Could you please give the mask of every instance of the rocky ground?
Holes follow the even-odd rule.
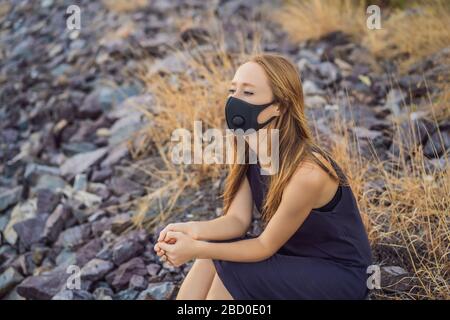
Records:
[[[134,12],[117,14],[99,1],[77,1],[82,10],[82,30],[67,31],[65,10],[70,3],[66,1],[43,0],[39,1],[12,1],[0,4],[0,173],[0,299],[172,299],[190,266],[175,268],[160,262],[153,252],[156,232],[141,230],[126,231],[132,225],[133,211],[130,201],[145,194],[149,180],[128,165],[132,159],[127,143],[140,128],[150,125],[142,114],[128,106],[137,101],[151,106],[153,98],[137,80],[123,75],[122,69],[135,67],[144,58],[149,56],[159,59],[153,66],[155,72],[162,68],[181,73],[168,50],[169,45],[177,47],[190,38],[208,34],[207,28],[189,28],[181,32],[173,26],[173,16],[200,17],[212,8],[216,17],[224,22],[226,30],[236,30],[236,25],[250,19],[259,19],[254,6],[260,1],[150,1],[152,5]],[[375,70],[369,54],[342,33],[334,33],[320,40],[295,44],[288,42],[286,34],[267,23],[265,49],[284,53],[296,62],[302,74],[308,112],[314,117],[321,132],[329,136],[333,135],[325,124],[327,118],[338,111],[347,119],[354,119],[352,133],[360,139],[364,153],[370,153],[368,140],[372,141],[379,154],[386,159],[396,157],[399,147],[393,140],[394,133],[389,117],[406,115],[405,105],[426,103],[428,96],[436,93],[443,76],[448,82],[450,47],[412,66],[406,74],[397,77],[395,67],[386,62],[383,72]],[[419,110],[402,122],[413,120],[430,168],[444,168],[444,152],[450,148],[450,120],[444,120],[439,125],[443,138],[443,144],[439,139],[436,126]],[[203,192],[212,199],[206,208],[214,216],[220,204],[215,187]],[[72,265],[81,268],[81,289],[67,290],[66,283],[74,283]],[[404,271],[393,268],[384,270],[394,275]],[[433,145],[438,146],[437,154],[433,150]]]

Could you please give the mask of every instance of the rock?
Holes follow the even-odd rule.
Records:
[[[38,242],[42,242],[44,239],[44,230],[48,214],[42,214],[32,218],[15,223],[13,227],[17,234],[21,243],[27,248],[28,248],[33,244]]]
[[[94,300],[94,295],[85,290],[76,290],[64,289],[55,295],[51,300]]]
[[[320,108],[324,107],[327,103],[327,101],[324,97],[316,95],[312,96],[309,96],[305,97],[305,106],[311,108]]]
[[[94,151],[78,154],[66,160],[60,168],[61,174],[65,176],[74,175],[81,173],[85,171],[94,164],[102,158],[107,152],[107,148],[101,148]]]
[[[17,292],[23,297],[28,299],[45,300],[49,300],[59,292],[65,285],[67,280],[70,275],[63,270],[57,269],[44,274],[38,276],[34,276],[26,278],[17,288]]]
[[[102,240],[98,238],[94,238],[79,249],[78,249],[76,253],[76,257],[77,265],[82,266],[83,266],[89,261],[96,257],[97,253],[101,251],[103,246],[103,242]]]
[[[139,130],[144,126],[145,122],[141,119],[142,115],[139,113],[134,112],[126,116],[121,118],[114,123],[110,130],[110,136],[108,140],[109,145],[115,145],[120,143],[125,142],[132,138],[133,134]]]
[[[57,245],[62,246],[69,248],[76,247],[84,243],[89,237],[91,233],[90,224],[84,224],[79,226],[73,227],[65,230],[60,234],[56,243]]]
[[[391,89],[388,93],[386,99],[386,101],[384,106],[385,108],[389,108],[394,115],[395,116],[399,116],[401,113],[401,105],[404,101],[405,97],[405,95],[402,90],[396,89]]]
[[[28,180],[33,180],[42,175],[48,175],[59,176],[60,173],[59,168],[42,165],[34,163],[28,163],[26,169],[25,168],[24,178]]]
[[[11,189],[1,189],[0,192],[0,212],[13,205],[17,203],[20,199],[22,193],[23,187],[19,186]]]
[[[112,147],[107,156],[102,162],[101,165],[102,168],[107,167],[111,167],[118,163],[122,158],[126,157],[129,153],[126,143],[121,143],[117,145]]]
[[[26,276],[31,275],[32,275],[34,270],[35,270],[36,266],[33,260],[33,256],[32,253],[28,252],[26,253],[21,255],[15,262],[13,266],[22,274]]]
[[[163,282],[161,283],[151,283],[149,284],[147,289],[141,292],[138,297],[137,300],[170,300],[174,292],[175,288],[174,284],[173,284],[169,282]]]
[[[142,259],[138,257],[136,257],[121,265],[118,269],[111,273],[106,277],[106,281],[114,288],[119,291],[124,289],[128,287],[129,282],[133,275],[139,275],[143,276],[147,274],[147,271],[144,263]]]
[[[99,287],[97,288],[96,288],[93,294],[96,301],[97,300],[112,300],[112,295],[113,297],[114,293],[111,288],[107,287]]]
[[[87,263],[81,270],[81,278],[84,279],[92,281],[97,281],[101,279],[109,272],[114,268],[114,264],[111,262],[95,258]]]
[[[154,277],[158,275],[158,273],[161,269],[161,267],[160,265],[155,263],[152,263],[147,266],[148,275],[149,273],[150,277]]]
[[[0,298],[4,297],[7,293],[11,291],[15,286],[23,280],[23,276],[18,273],[14,268],[10,267],[0,275]]]
[[[323,84],[328,86],[337,81],[339,77],[339,72],[337,67],[332,63],[327,61],[328,62],[323,62],[317,65],[315,65],[315,69],[318,73],[321,78],[321,80]]]
[[[314,82],[309,80],[306,80],[302,83],[304,95],[307,96],[321,95],[324,94],[324,91],[317,86]]]
[[[143,245],[138,242],[134,239],[125,239],[115,244],[112,250],[112,257],[113,261],[117,266],[128,260],[142,253],[144,248]]]
[[[443,155],[450,150],[450,130],[445,131],[440,131],[442,132],[437,131],[430,137],[425,145],[423,150],[424,154],[428,157],[434,158],[438,158]]]
[[[77,174],[75,177],[73,188],[76,191],[86,191],[88,186],[87,175],[85,174]]]
[[[378,131],[370,130],[363,127],[353,127],[351,129],[356,136],[360,139],[365,139],[374,140],[382,136],[382,133]]]
[[[114,89],[107,87],[100,87],[95,90],[90,94],[86,97],[82,105],[78,108],[79,117],[86,118],[96,118],[101,115],[102,112],[110,109],[112,105],[114,97]]]
[[[129,285],[130,289],[134,289],[138,291],[141,291],[147,288],[148,282],[143,276],[139,275],[133,275],[130,280],[130,281]]]
[[[4,231],[4,237],[11,245],[15,245],[18,236],[16,232],[13,227],[13,226],[22,221],[33,218],[36,216],[37,207],[36,203],[36,199],[32,199],[24,202],[25,203],[20,203],[15,206],[11,214],[10,220]]]
[[[58,255],[55,260],[56,266],[59,268],[66,268],[70,265],[76,264],[77,262],[77,257],[76,253],[71,251],[67,249],[63,249]]]
[[[60,200],[60,195],[55,193],[48,189],[40,189],[37,193],[37,214],[46,213],[50,214],[55,209],[58,204]]]
[[[100,170],[95,170],[92,174],[91,181],[94,182],[102,182],[104,181],[112,176],[113,172],[111,168],[104,168]]]
[[[401,291],[407,291],[411,289],[413,285],[413,279],[409,275],[407,271],[402,268],[398,266],[382,266],[381,269],[381,288],[384,290],[392,291],[396,292]]]
[[[138,295],[139,295],[139,291],[136,290],[132,288],[131,288],[121,291],[114,296],[114,299],[117,300],[135,300]]]
[[[66,207],[60,203],[53,212],[48,218],[45,224],[45,227],[43,232],[43,236],[49,240],[49,241],[54,242],[58,237],[64,226],[65,220],[67,220],[70,215],[70,210]]]
[[[114,194],[120,196],[124,194],[129,194],[134,196],[138,196],[143,194],[143,188],[137,183],[129,179],[122,177],[112,177],[110,187]]]
[[[81,142],[76,142],[66,143],[62,145],[62,150],[64,151],[65,155],[73,156],[80,153],[84,153],[93,151],[97,149],[97,146],[93,143],[83,141]]]
[[[63,189],[66,185],[66,183],[61,177],[53,175],[43,174],[38,177],[36,182],[31,189],[32,194],[33,193],[37,193],[40,189],[50,190],[53,192],[58,192]]]

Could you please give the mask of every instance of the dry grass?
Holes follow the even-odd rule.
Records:
[[[427,4],[415,5],[409,10],[397,10],[392,13],[383,25],[383,30],[377,30],[377,32],[367,32],[364,42],[376,56],[388,58],[400,58],[401,63],[401,67],[406,67],[412,63],[450,45],[450,4],[443,1],[431,1]]]
[[[358,4],[353,0],[305,0],[301,1],[285,1],[284,5],[274,16],[274,20],[282,25],[285,30],[289,33],[291,39],[295,42],[312,39],[317,39],[333,31],[341,31],[356,36],[361,35],[365,27],[365,21],[364,8],[362,4]]]
[[[400,60],[402,69],[430,54],[448,46],[450,42],[450,3],[440,0],[434,0],[409,4],[410,9],[398,9],[382,8],[382,30],[371,30],[366,27],[366,5],[364,1],[346,0],[315,0],[305,1],[286,1],[283,7],[274,15],[274,19],[287,31],[293,41],[300,41],[319,38],[333,31],[341,31],[347,33],[367,47],[375,57],[391,59],[395,58]]]
[[[130,12],[134,11],[149,5],[149,0],[102,0],[102,1],[106,8],[117,13]]]

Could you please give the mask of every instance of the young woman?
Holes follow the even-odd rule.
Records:
[[[225,110],[228,126],[234,128],[238,126],[256,129],[279,129],[279,170],[269,175],[261,175],[261,160],[254,164],[233,164],[227,178],[224,195],[224,215],[212,220],[170,224],[161,231],[155,250],[162,260],[178,266],[194,258],[195,260],[180,289],[177,299],[365,299],[368,293],[366,268],[372,263],[370,247],[354,195],[342,170],[324,150],[314,143],[305,115],[303,94],[300,76],[291,62],[282,56],[274,54],[262,54],[254,56],[238,68],[231,83],[230,92]],[[253,203],[262,214],[264,229],[258,237],[245,236],[251,222]]]

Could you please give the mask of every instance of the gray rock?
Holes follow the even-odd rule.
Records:
[[[64,230],[59,236],[56,244],[62,246],[69,248],[75,247],[80,245],[84,243],[89,238],[91,231],[89,224],[82,224],[84,225],[77,226]]]
[[[37,193],[37,214],[46,213],[50,214],[55,209],[58,204],[60,200],[60,194],[55,193],[48,189],[40,189]]]
[[[321,80],[325,85],[329,85],[337,81],[339,76],[339,71],[337,67],[333,63],[326,61],[328,62],[323,62],[317,65],[315,65],[315,68],[321,78]]]
[[[423,152],[427,157],[438,158],[443,155],[450,150],[450,130],[444,131],[436,131],[428,140],[424,147]]]
[[[137,183],[127,178],[121,177],[113,177],[111,181],[110,187],[113,192],[114,193],[119,196],[120,196],[124,194],[128,194],[137,196],[142,195],[143,192],[143,188]]]
[[[6,240],[12,245],[16,244],[18,236],[16,232],[13,227],[16,224],[22,221],[33,218],[36,216],[37,207],[36,203],[36,199],[31,199],[21,203],[17,204],[12,211],[10,219],[4,231],[4,236]]]
[[[108,153],[107,157],[102,161],[101,166],[102,167],[111,167],[118,163],[122,158],[126,157],[129,153],[128,148],[126,142],[125,143],[121,143],[115,146],[111,147],[111,149]]]
[[[75,177],[73,188],[76,191],[86,191],[87,189],[88,184],[87,175],[85,174],[77,174]]]
[[[110,168],[104,168],[100,170],[95,170],[92,175],[91,180],[91,181],[96,182],[102,182],[111,177],[113,173],[112,169]]]
[[[11,189],[4,189],[0,190],[0,212],[4,210],[10,206],[16,204],[20,199],[22,193],[23,187],[19,186]]]
[[[32,244],[40,242],[44,240],[44,231],[45,225],[48,215],[49,214],[42,214],[32,218],[18,222],[13,227],[17,234],[20,240],[24,247],[29,248]]]
[[[62,175],[66,176],[79,174],[85,171],[94,164],[102,158],[107,152],[107,148],[101,148],[94,151],[78,154],[66,160],[60,168]]]
[[[134,239],[125,239],[115,244],[112,250],[112,257],[113,261],[117,266],[128,260],[142,253],[144,249],[143,245]]]
[[[139,295],[139,291],[135,290],[137,289],[130,288],[122,291],[121,291],[115,295],[114,294],[114,299],[117,300],[135,300],[138,295]]]
[[[142,119],[142,115],[135,112],[117,120],[114,124],[110,129],[110,136],[108,140],[109,145],[113,145],[118,144],[122,142],[127,141],[132,137],[135,132],[139,130],[143,127],[145,123]]]
[[[401,113],[401,106],[406,96],[405,95],[403,91],[398,89],[391,89],[388,93],[386,99],[386,101],[384,107],[389,108],[391,111],[395,116],[399,116]]]
[[[133,275],[130,280],[130,281],[129,285],[130,289],[134,289],[138,291],[141,291],[147,288],[148,282],[143,276],[139,275]]]
[[[95,258],[87,263],[81,270],[81,278],[87,280],[96,281],[101,279],[109,272],[114,268],[114,264],[111,262]]]
[[[138,297],[137,300],[166,300],[171,299],[175,289],[175,285],[173,283],[169,282],[163,282],[161,283],[151,283],[149,284],[147,289],[141,292]]]
[[[10,267],[0,275],[0,298],[4,297],[8,292],[12,290],[15,286],[23,280],[23,276],[18,273],[14,268]]]
[[[36,193],[40,190],[43,189],[50,190],[53,192],[58,192],[63,189],[66,185],[66,183],[61,177],[53,175],[45,174],[43,174],[38,177],[35,184],[32,186],[31,191],[32,193]]]
[[[96,300],[112,300],[112,298],[114,294],[113,290],[111,288],[104,286],[106,287],[99,287],[95,289],[93,293],[95,301]]]
[[[152,263],[147,266],[148,275],[149,273],[150,277],[155,277],[157,276],[159,271],[161,270],[161,266],[160,265],[155,263]]]

